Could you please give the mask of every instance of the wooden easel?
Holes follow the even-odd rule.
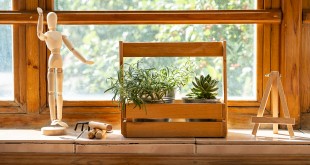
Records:
[[[293,127],[291,126],[295,124],[295,120],[294,118],[290,118],[290,116],[282,84],[280,78],[279,72],[277,71],[272,71],[271,73],[266,76],[270,78],[269,79],[266,88],[264,92],[263,96],[258,112],[257,117],[252,117],[252,123],[255,123],[252,133],[252,134],[256,136],[256,134],[259,128],[260,124],[273,124],[273,133],[276,134],[278,133],[278,124],[286,124],[289,132],[290,137],[294,137]],[[271,106],[272,104],[273,117],[263,117],[263,116],[271,89],[273,89],[272,92],[273,93],[272,97],[272,101]],[[284,114],[284,118],[279,118],[278,115],[278,97],[277,93],[279,93],[281,103]]]

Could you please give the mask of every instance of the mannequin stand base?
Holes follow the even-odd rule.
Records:
[[[66,133],[66,128],[64,127],[56,127],[50,126],[48,127],[43,127],[41,128],[41,132],[43,135],[50,136],[65,135]]]

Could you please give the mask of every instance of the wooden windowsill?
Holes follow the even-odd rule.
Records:
[[[42,136],[40,130],[10,129],[0,129],[0,153],[57,153],[80,154],[138,154],[175,155],[206,155],[219,154],[223,155],[228,154],[243,154],[247,155],[264,154],[309,154],[310,146],[310,131],[301,131],[295,130],[295,138],[290,139],[287,130],[280,130],[279,134],[273,134],[271,130],[259,130],[256,137],[251,135],[251,130],[229,130],[227,138],[125,138],[121,135],[120,130],[115,130],[104,138],[99,140],[92,140],[87,138],[87,131],[82,132],[71,129],[63,136]],[[250,146],[252,149],[248,150]]]

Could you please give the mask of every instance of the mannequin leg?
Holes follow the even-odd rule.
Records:
[[[57,118],[60,122],[62,120],[62,116],[63,100],[62,92],[63,90],[63,73],[62,68],[57,68],[57,77],[56,82],[57,98]]]
[[[49,101],[50,117],[51,121],[57,120],[56,119],[55,102],[55,68],[49,68],[48,71],[48,76],[47,74],[48,80],[48,95]]]

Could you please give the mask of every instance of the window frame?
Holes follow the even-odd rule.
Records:
[[[106,11],[55,11],[53,8],[54,0],[43,0],[39,1],[33,0],[13,0],[13,11],[0,11],[0,24],[13,24],[13,38],[14,78],[14,87],[15,95],[14,93],[15,102],[0,101],[0,113],[13,113],[42,114],[48,116],[49,112],[48,106],[46,72],[47,74],[47,60],[50,53],[46,48],[45,43],[38,40],[36,34],[36,27],[38,15],[35,8],[39,6],[44,9],[44,19],[49,11],[53,11],[57,13],[59,19],[58,24],[156,24],[253,24],[257,24],[257,101],[228,101],[228,107],[242,107],[252,109],[259,106],[263,91],[263,88],[266,82],[263,75],[268,73],[273,69],[270,65],[270,58],[279,58],[280,55],[270,50],[271,40],[270,33],[277,39],[275,32],[270,29],[275,28],[279,32],[281,29],[282,12],[280,8],[273,9],[271,2],[267,3],[263,0],[258,0],[258,10],[228,10],[206,11],[123,11],[114,12]],[[119,114],[116,104],[111,101],[64,101],[64,114],[69,114],[78,113],[83,115],[87,113],[94,114]],[[171,20],[170,14],[175,14],[177,21]],[[131,16],[138,13],[139,17],[133,17]],[[276,54],[276,57],[271,57],[271,54]],[[266,59],[269,59],[269,63],[265,63]],[[147,19],[143,15],[148,15]],[[278,39],[277,44],[281,41]]]
[[[115,24],[123,25],[124,24],[257,24],[257,39],[263,41],[263,30],[262,25],[267,23],[280,24],[281,20],[281,12],[278,10],[261,10],[262,6],[263,0],[258,0],[258,9],[254,10],[225,10],[203,11],[126,11],[66,11],[52,10],[58,14],[58,24],[77,25],[100,24],[100,25]],[[259,106],[262,96],[263,86],[262,71],[259,66],[262,66],[262,50],[258,50],[263,48],[262,42],[257,41],[257,95],[257,100],[228,100],[228,106],[245,106],[243,107],[252,106],[250,107]],[[108,107],[112,107],[117,105],[111,101],[68,101],[64,100],[64,107],[81,107],[85,106]],[[243,17],[245,13],[248,17]],[[171,17],[172,13],[174,17]]]
[[[25,38],[25,29],[22,25],[16,24],[8,24],[12,26],[12,35],[13,33],[12,40],[12,49],[13,77],[14,84],[13,88],[13,92],[14,100],[8,100],[10,101],[2,100],[0,102],[0,114],[3,113],[25,113],[27,112],[26,107],[26,100],[25,96],[26,94],[26,90],[25,86],[22,81],[26,79],[26,68],[25,70],[26,65],[24,65],[25,57],[25,42],[24,44]],[[6,11],[8,13],[12,12],[14,10],[16,10],[17,6],[12,2],[12,11]]]

